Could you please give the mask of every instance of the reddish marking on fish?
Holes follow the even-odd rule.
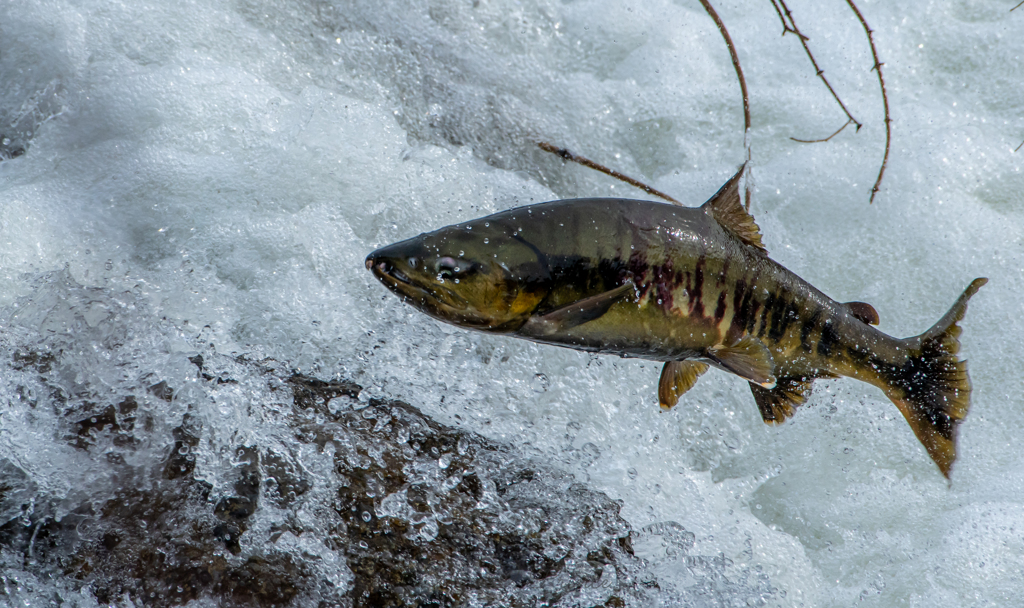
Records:
[[[694,272],[693,288],[689,291],[689,312],[692,317],[704,317],[704,305],[702,300],[703,292],[705,258],[702,254],[698,259],[695,265]]]

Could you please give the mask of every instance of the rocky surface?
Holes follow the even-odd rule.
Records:
[[[138,303],[128,293],[117,296],[79,286],[58,274],[47,279],[57,294],[7,312],[4,328],[5,383],[0,417],[8,426],[0,456],[0,602],[15,605],[114,605],[325,606],[620,606],[685,601],[691,605],[762,605],[774,593],[765,576],[733,572],[727,559],[689,555],[694,536],[671,522],[636,531],[619,514],[619,503],[578,483],[572,475],[477,435],[435,422],[407,403],[367,397],[359,385],[343,380],[327,381],[291,372],[275,362],[163,347],[161,374],[147,370],[147,355],[133,347],[154,337],[124,327],[124,320],[96,315],[95,310],[130,309]],[[670,563],[687,571],[687,588],[663,588],[650,564],[634,554],[633,544],[657,545]],[[26,321],[63,328],[34,350],[16,343],[40,334],[24,330]],[[115,355],[110,362],[69,346],[59,336],[74,335],[79,344],[99,344]],[[105,374],[109,365],[123,372],[118,382]],[[44,306],[45,317],[31,314],[31,306]],[[27,450],[52,450],[45,459]]]

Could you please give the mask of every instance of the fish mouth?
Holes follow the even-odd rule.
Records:
[[[377,262],[368,258],[366,261],[366,267],[372,271],[379,279],[390,278],[398,282],[411,286],[415,286],[413,280],[392,264],[385,260]]]

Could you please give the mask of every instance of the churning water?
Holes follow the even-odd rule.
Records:
[[[784,426],[765,427],[742,380],[711,372],[669,413],[660,413],[655,394],[660,365],[601,357],[441,326],[390,296],[362,266],[366,253],[383,244],[513,206],[564,197],[641,194],[535,148],[544,139],[613,166],[695,206],[712,194],[744,158],[740,96],[724,43],[698,2],[583,0],[212,0],[0,0],[0,604],[18,605],[517,605],[1017,606],[1024,602],[1024,389],[1022,385],[1024,258],[1024,102],[1024,8],[1010,13],[1015,0],[858,3],[875,32],[893,116],[892,152],[879,195],[867,203],[885,148],[882,102],[864,29],[842,1],[789,3],[818,61],[862,127],[815,145],[791,141],[826,137],[845,121],[793,35],[785,35],[770,2],[715,2],[736,43],[750,84],[756,216],[771,256],[834,298],[872,302],[887,334],[916,335],[935,322],[973,277],[992,279],[971,302],[961,339],[974,384],[973,407],[960,432],[960,458],[948,485],[891,403],[877,390],[850,380],[818,381],[811,402]]]

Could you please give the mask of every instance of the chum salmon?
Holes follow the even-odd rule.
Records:
[[[649,201],[605,198],[563,200],[520,207],[434,231],[378,249],[366,257],[366,266],[386,287],[426,314],[457,326],[576,349],[665,362],[659,383],[659,403],[668,410],[712,365],[747,380],[764,422],[783,423],[808,399],[814,379],[848,376],[877,386],[895,404],[942,473],[948,478],[956,456],[957,428],[969,410],[971,389],[966,362],[958,359],[960,327],[968,301],[988,279],[976,278],[937,323],[920,335],[901,339],[877,331],[878,315],[870,305],[860,302],[838,303],[767,256],[759,228],[740,202],[741,170],[701,207],[687,208]]]

